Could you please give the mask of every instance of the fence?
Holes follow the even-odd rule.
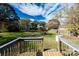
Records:
[[[69,40],[61,37],[57,37],[58,41],[58,51],[62,53],[63,55],[68,56],[79,56],[79,46],[75,44]]]
[[[1,46],[0,47],[0,55],[3,56],[18,56],[22,54],[22,53],[26,53],[26,56],[32,55],[30,56],[35,56],[37,51],[39,50],[43,51],[43,37],[21,37],[19,38],[18,38],[12,41],[5,44]]]

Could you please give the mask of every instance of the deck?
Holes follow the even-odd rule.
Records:
[[[48,51],[50,52],[46,51],[44,53],[43,51],[43,56],[64,56],[59,52],[52,52]],[[26,55],[31,56],[35,56],[35,52],[33,53],[34,52],[30,52],[30,54],[27,52],[21,54],[18,56],[28,56]]]

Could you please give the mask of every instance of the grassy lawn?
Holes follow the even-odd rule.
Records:
[[[65,35],[61,36],[65,38],[74,44],[77,44],[75,45],[79,46],[79,38],[77,37]]]
[[[55,35],[47,36],[46,34],[44,37],[44,48],[48,48],[51,49],[52,48],[56,49],[57,48],[57,44],[55,40]]]
[[[16,38],[25,36],[34,35],[35,34],[36,35],[40,35],[40,33],[38,32],[2,32],[4,33],[0,33],[0,45],[1,45],[10,41],[16,39]]]
[[[51,48],[56,49],[57,48],[57,44],[55,39],[56,33],[51,30],[49,31],[48,32],[49,35],[44,35],[44,47],[46,48],[53,49]]]
[[[57,48],[57,44],[55,40],[56,33],[54,33],[51,29],[49,32],[48,30],[48,35],[41,35],[41,33],[39,32],[6,32],[0,33],[0,45],[1,45],[15,39],[19,37],[27,36],[32,35],[40,35],[44,37],[44,48]]]

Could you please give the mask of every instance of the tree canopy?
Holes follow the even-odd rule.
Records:
[[[13,28],[11,27],[18,27],[19,19],[19,18],[16,13],[14,9],[8,4],[4,3],[3,3],[1,4],[0,5],[0,31],[4,31],[5,28],[9,30]],[[16,30],[15,28],[14,32]]]

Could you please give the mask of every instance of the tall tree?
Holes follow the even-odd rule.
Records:
[[[45,27],[46,26],[46,22],[42,21],[38,23],[40,24],[38,25]]]
[[[30,29],[30,24],[31,20],[29,19],[21,19],[20,21],[21,25],[21,28],[24,30],[29,31]]]
[[[18,24],[19,17],[17,15],[15,11],[9,4],[4,3],[0,4],[0,27],[1,28],[0,31],[4,31],[4,28],[8,28],[8,30],[11,29],[14,24],[16,24],[16,27],[18,27],[17,23]],[[8,28],[8,27],[11,27],[11,28]],[[13,24],[13,25],[12,24]],[[6,25],[7,25],[7,26]],[[6,27],[5,26],[6,26]]]
[[[39,23],[38,21],[33,21],[31,24],[31,29],[33,30],[37,30],[37,27]]]
[[[60,24],[60,22],[56,19],[52,19],[48,21],[47,25],[49,29],[58,29]]]

